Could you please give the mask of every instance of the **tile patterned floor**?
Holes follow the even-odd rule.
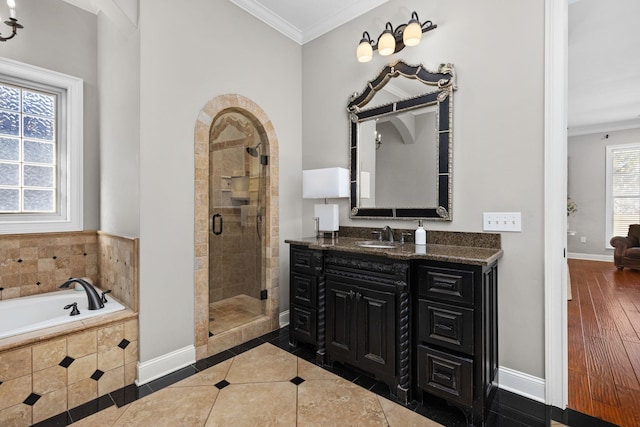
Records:
[[[441,425],[268,343],[264,344],[220,363],[141,399],[119,408],[114,406],[83,419],[73,425],[78,427],[113,426],[276,426],[326,426],[349,425],[380,426],[437,426]]]
[[[241,325],[248,323],[262,316],[263,314],[263,301],[246,295],[240,295],[219,301],[210,304],[210,316],[209,331],[214,334],[220,333]]]
[[[171,374],[141,386],[130,385],[39,423],[35,427],[60,427],[69,425],[91,427],[131,426],[142,427],[182,426],[186,427],[235,426],[259,427],[272,425],[287,426],[425,426],[466,427],[466,420],[459,410],[434,397],[428,397],[424,402],[412,401],[406,407],[396,403],[387,386],[364,373],[339,364],[321,367],[315,364],[315,351],[309,346],[290,347],[288,328],[282,328],[246,343],[197,362]],[[499,389],[485,426],[524,427],[558,427],[564,424],[549,421],[545,406]],[[584,427],[602,427],[582,420],[569,425]]]

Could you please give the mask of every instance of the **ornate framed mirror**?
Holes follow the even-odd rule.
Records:
[[[355,93],[349,100],[347,108],[350,120],[350,160],[351,196],[350,205],[352,218],[372,218],[452,220],[452,192],[453,92],[456,88],[454,67],[450,64],[441,64],[437,72],[427,71],[422,65],[414,66],[398,61],[388,65],[359,93]]]

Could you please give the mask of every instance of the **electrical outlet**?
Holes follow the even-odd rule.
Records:
[[[580,241],[582,243],[587,243],[587,237],[585,236],[581,236]]]
[[[483,215],[483,231],[499,231],[522,232],[521,213],[519,212],[485,212]]]

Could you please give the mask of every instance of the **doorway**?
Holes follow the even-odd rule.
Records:
[[[200,112],[196,120],[194,151],[195,155],[194,262],[195,309],[194,328],[197,360],[213,355],[279,328],[279,287],[278,166],[278,141],[273,125],[263,110],[248,98],[235,94],[225,94],[211,99]]]
[[[263,202],[266,198],[265,176],[268,165],[268,142],[265,135],[241,112],[231,109],[220,112],[213,122],[209,139],[209,212],[211,231],[209,235],[209,331],[213,336],[259,318],[264,314],[265,306],[262,291],[264,287],[264,254],[266,249],[262,237],[265,233],[264,210]]]

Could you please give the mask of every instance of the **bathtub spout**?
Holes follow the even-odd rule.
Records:
[[[88,310],[97,310],[103,308],[104,304],[95,289],[91,284],[84,280],[76,278],[72,278],[60,286],[60,288],[67,288],[73,283],[79,283],[84,289],[86,293],[88,300]]]

